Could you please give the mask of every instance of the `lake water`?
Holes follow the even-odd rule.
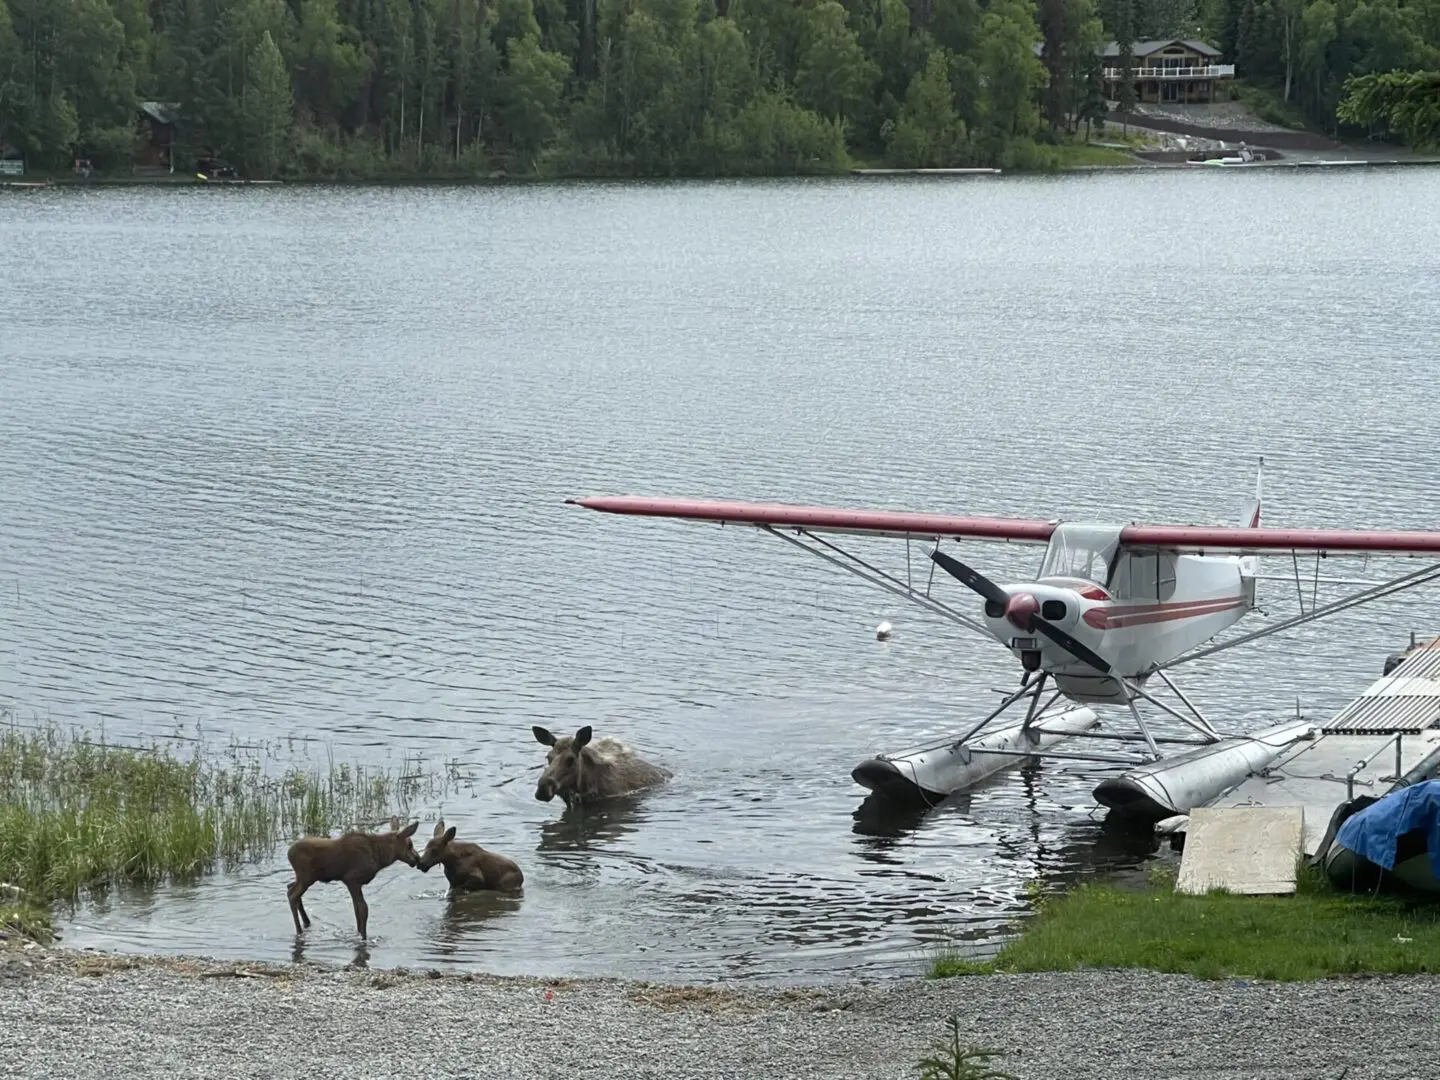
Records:
[[[426,837],[437,815],[523,865],[523,900],[446,902],[444,877],[393,866],[370,885],[370,962],[537,974],[809,980],[912,972],[935,943],[957,935],[983,942],[1023,910],[1026,884],[1135,870],[1155,847],[1107,835],[1089,793],[1105,769],[1057,765],[1006,775],[918,821],[872,821],[848,772],[865,757],[954,732],[1019,677],[1010,655],[757,532],[597,515],[563,504],[568,496],[635,492],[987,513],[1231,523],[1253,486],[1256,456],[1265,455],[1268,524],[1432,528],[1440,524],[1433,376],[1440,337],[1440,171],[1395,169],[1159,172],[1016,179],[558,185],[490,188],[95,189],[0,193],[0,699],[23,725],[57,720],[136,740],[172,732],[271,745],[300,763],[425,761],[470,780],[411,812]],[[284,897],[284,846],[260,866],[84,905],[61,926],[69,945],[344,963],[357,957],[349,899],[340,885],[317,885],[306,899],[314,924],[299,954]],[[1182,685],[1224,730],[1332,711],[1361,691],[1413,629],[1434,629],[1433,597],[1390,600],[1184,668]],[[534,798],[535,723],[620,736],[677,773],[674,783],[622,812],[577,823]],[[970,546],[971,560],[991,574],[1034,572],[1038,553]],[[1263,586],[1272,618],[1294,611],[1293,583]],[[903,543],[864,545],[903,570]],[[1330,572],[1376,576],[1378,569],[1333,562]]]

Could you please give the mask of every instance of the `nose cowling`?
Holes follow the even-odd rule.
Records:
[[[1005,610],[1005,618],[1020,630],[1029,630],[1031,617],[1038,613],[1041,605],[1031,593],[1021,593],[1010,597]]]

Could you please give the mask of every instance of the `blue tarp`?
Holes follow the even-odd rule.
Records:
[[[1430,780],[1409,786],[1384,797],[1345,820],[1335,837],[1337,843],[1388,871],[1394,870],[1396,843],[1399,837],[1415,829],[1423,830],[1431,864],[1440,873],[1440,780]]]

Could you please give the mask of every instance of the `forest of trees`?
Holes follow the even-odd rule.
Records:
[[[856,159],[905,166],[1044,164],[1049,147],[1103,119],[1098,45],[1173,36],[1211,40],[1247,81],[1323,128],[1343,120],[1423,139],[1425,126],[1395,121],[1393,111],[1341,109],[1347,78],[1395,70],[1440,72],[1440,0],[0,0],[0,142],[25,155],[34,168],[62,169],[81,154],[101,169],[128,169],[137,142],[137,101],[178,103],[185,159],[210,150],[255,176],[363,177],[545,172],[580,176],[831,172]],[[1409,91],[1423,112],[1440,82],[1424,75]]]

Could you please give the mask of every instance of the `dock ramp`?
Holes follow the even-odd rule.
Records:
[[[1304,808],[1297,806],[1241,806],[1224,808],[1198,808],[1191,814],[1175,891],[1200,895],[1217,887],[1232,893],[1255,895],[1282,895],[1296,891],[1298,856],[1302,838]]]

